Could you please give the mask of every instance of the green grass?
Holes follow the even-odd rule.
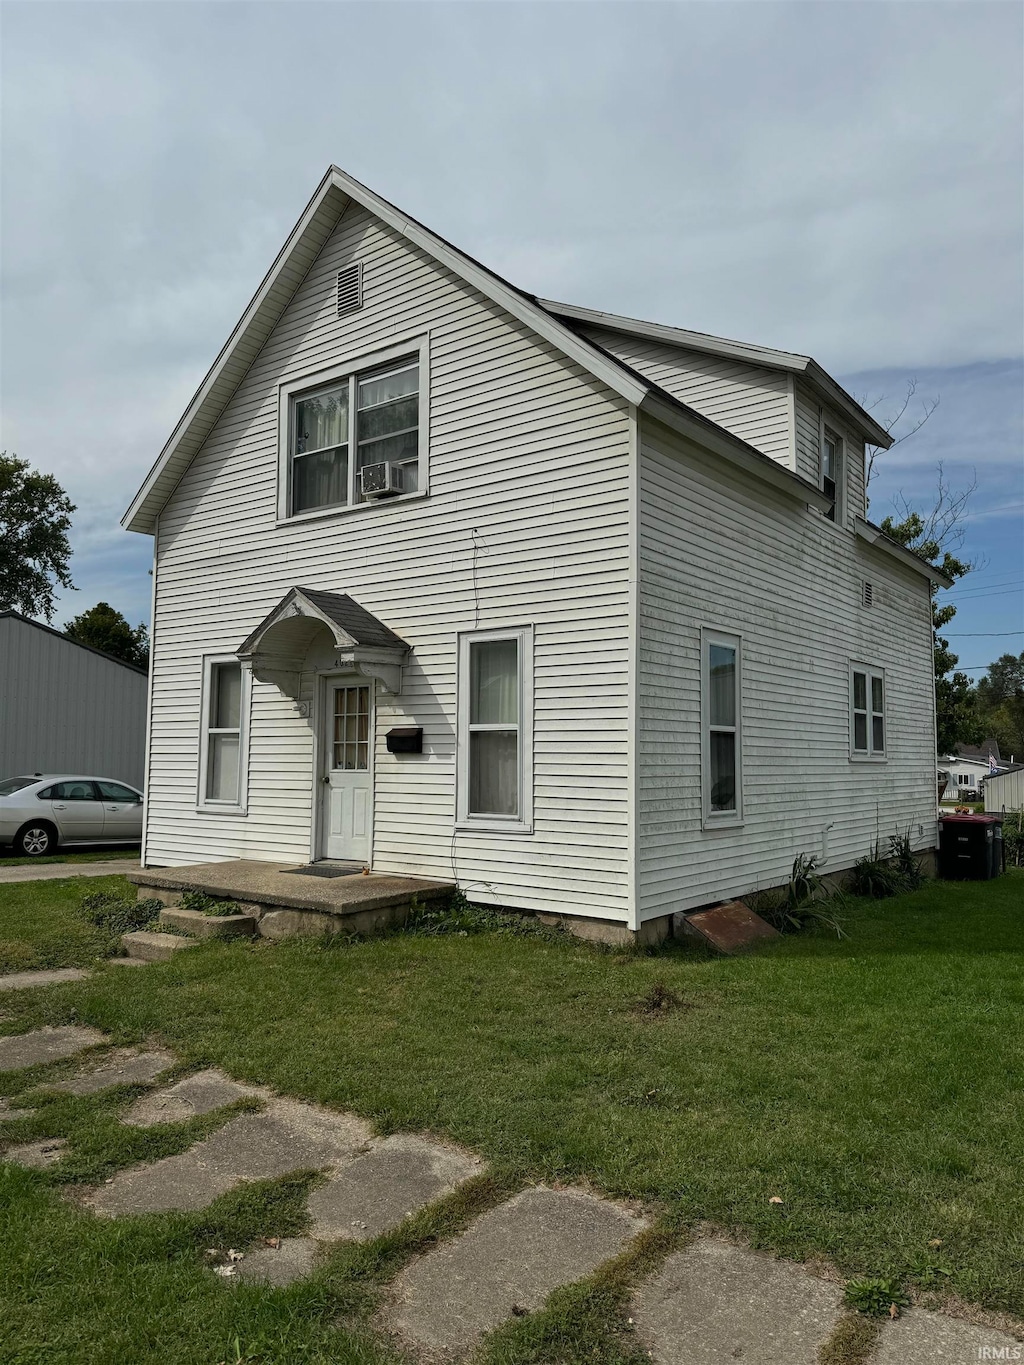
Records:
[[[496,1184],[478,1196],[485,1204],[526,1179],[587,1180],[610,1194],[649,1202],[666,1243],[703,1219],[784,1256],[828,1258],[848,1278],[889,1279],[911,1293],[948,1290],[975,1304],[1024,1316],[1024,1043],[1024,872],[991,883],[935,884],[891,901],[849,903],[845,940],[824,934],[786,937],[743,957],[719,960],[682,947],[651,954],[599,951],[552,934],[403,934],[363,943],[214,943],[140,972],[105,969],[84,982],[5,998],[3,1032],[80,1020],[107,1030],[120,1042],[160,1039],[191,1066],[218,1064],[241,1079],[362,1113],[383,1131],[432,1128],[488,1157]],[[68,1136],[69,1157],[51,1173],[10,1172],[0,1198],[0,1279],[10,1297],[0,1316],[15,1336],[0,1357],[20,1365],[152,1360],[168,1365],[233,1361],[234,1334],[253,1362],[384,1361],[392,1358],[367,1324],[381,1286],[407,1256],[464,1219],[466,1211],[430,1212],[412,1235],[339,1251],[311,1281],[281,1292],[224,1286],[202,1264],[196,1228],[232,1212],[100,1223],[59,1200],[56,1185],[143,1158],[113,1121],[115,1098],[51,1102],[47,1115],[8,1126],[11,1138]],[[489,1365],[624,1363],[638,1358],[625,1321],[631,1268],[564,1291],[545,1311],[502,1328],[482,1352]],[[0,938],[16,929],[28,944],[69,929],[82,887],[61,883],[0,887]],[[276,1232],[283,1216],[273,1190],[251,1193],[246,1234]],[[38,1076],[0,1075],[0,1093],[13,1093]],[[678,1002],[655,1012],[642,1006],[652,994]],[[11,893],[38,892],[12,914]]]
[[[56,864],[82,864],[87,863],[139,859],[139,845],[126,848],[121,844],[110,848],[80,852],[61,852],[53,856],[30,857],[10,855],[6,849],[0,849],[0,871],[8,867]]]
[[[98,957],[108,955],[113,949],[109,934],[86,923],[77,911],[83,895],[101,891],[122,892],[134,900],[136,890],[118,876],[0,884],[0,973],[37,969],[87,965]]]

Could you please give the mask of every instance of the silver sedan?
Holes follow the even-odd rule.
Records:
[[[12,844],[18,854],[35,857],[51,854],[62,844],[89,843],[139,843],[142,835],[143,795],[123,782],[65,774],[36,774],[0,780],[0,845]]]

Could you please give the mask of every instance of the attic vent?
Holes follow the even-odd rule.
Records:
[[[337,313],[339,317],[360,309],[362,305],[362,290],[361,263],[355,263],[339,272],[337,279]]]
[[[873,584],[867,580],[862,580],[862,605],[865,607],[871,607],[873,604]]]

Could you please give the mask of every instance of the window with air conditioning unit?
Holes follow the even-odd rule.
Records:
[[[327,373],[317,384],[292,383],[282,388],[282,516],[293,517],[407,496],[425,490],[425,446],[421,402],[426,348],[419,343],[409,350],[380,353],[364,362]]]

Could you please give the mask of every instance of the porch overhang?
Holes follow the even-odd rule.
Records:
[[[317,671],[355,672],[377,681],[386,692],[396,696],[402,689],[402,668],[410,648],[397,635],[348,595],[293,587],[236,651],[240,660],[250,663],[255,678],[273,684],[294,700],[299,700],[302,673],[308,671],[307,660],[312,646],[326,629],[334,641],[328,656],[320,655]]]

